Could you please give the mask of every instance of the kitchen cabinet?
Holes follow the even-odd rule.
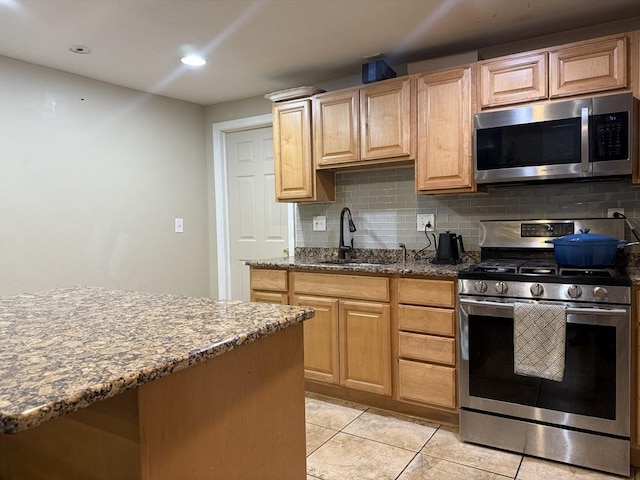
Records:
[[[553,98],[602,92],[629,87],[628,77],[627,44],[631,35],[619,34],[564,45],[487,60],[479,62],[479,87],[481,108],[486,108]]]
[[[250,297],[252,302],[283,304],[284,305],[288,304],[288,275],[286,270],[256,269],[252,267],[250,277]]]
[[[314,169],[312,153],[311,110],[311,99],[305,99],[282,102],[273,104],[274,164],[276,200],[286,202],[335,201],[335,193],[334,176],[332,172],[318,172]]]
[[[418,403],[438,408],[455,409],[457,404],[456,383],[456,339],[455,284],[449,280],[438,280],[399,278],[398,283],[398,400]]]
[[[632,49],[631,72],[631,83],[634,96],[636,99],[640,99],[640,29],[632,33]],[[638,141],[635,141],[636,155],[635,153],[636,163],[633,174],[632,181],[635,184],[640,184],[640,155],[638,143],[640,140],[640,117],[636,117],[637,122],[636,127],[636,133]]]
[[[291,272],[293,304],[310,306],[316,309],[316,317],[304,323],[305,375],[310,380],[341,385],[348,388],[387,396],[391,395],[390,310],[389,278],[379,277],[301,272]]]
[[[476,109],[476,101],[474,77],[475,65],[467,65],[460,67],[417,76],[418,142],[416,164],[416,190],[418,194],[431,193],[450,193],[475,191],[473,160],[473,115]]]
[[[486,61],[479,62],[479,78],[480,103],[483,108],[544,99],[548,98],[547,65],[547,53],[543,51],[536,51],[523,54],[517,54]]]
[[[579,42],[549,49],[549,93],[551,98],[611,90],[628,87],[627,74],[627,36],[619,35]]]
[[[314,154],[316,167],[320,169],[350,166],[362,166],[365,162],[374,163],[409,160],[415,158],[415,131],[413,87],[413,77],[404,77],[380,82],[364,87],[321,94],[314,96],[313,113]]]

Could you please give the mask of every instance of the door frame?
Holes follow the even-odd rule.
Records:
[[[273,123],[272,114],[265,114],[256,116],[212,124],[213,150],[214,199],[214,209],[216,213],[217,271],[216,273],[212,267],[212,276],[217,273],[218,299],[223,300],[228,299],[231,291],[230,270],[231,272],[229,228],[228,199],[227,156],[226,135],[230,133],[267,127],[271,127]],[[287,210],[288,236],[288,243],[289,253],[295,250],[294,203],[289,203]]]

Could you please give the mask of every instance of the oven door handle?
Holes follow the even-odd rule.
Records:
[[[627,315],[629,311],[625,309],[589,307],[567,307],[566,312],[568,314],[585,315]],[[459,299],[459,303],[467,305],[484,306],[493,308],[514,309],[515,303],[488,301],[490,300],[482,300],[466,299]]]

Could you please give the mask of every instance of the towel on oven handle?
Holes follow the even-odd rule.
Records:
[[[538,377],[560,382],[563,380],[565,364],[566,320],[566,306],[558,305],[515,302],[514,307],[514,373],[520,375]]]

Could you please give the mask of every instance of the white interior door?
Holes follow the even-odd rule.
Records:
[[[274,160],[273,155],[273,136],[271,126],[229,133],[226,136],[229,246],[230,264],[230,299],[241,300],[249,300],[249,268],[243,263],[246,261],[282,257],[284,252],[288,247],[288,216],[287,205],[275,202]]]

